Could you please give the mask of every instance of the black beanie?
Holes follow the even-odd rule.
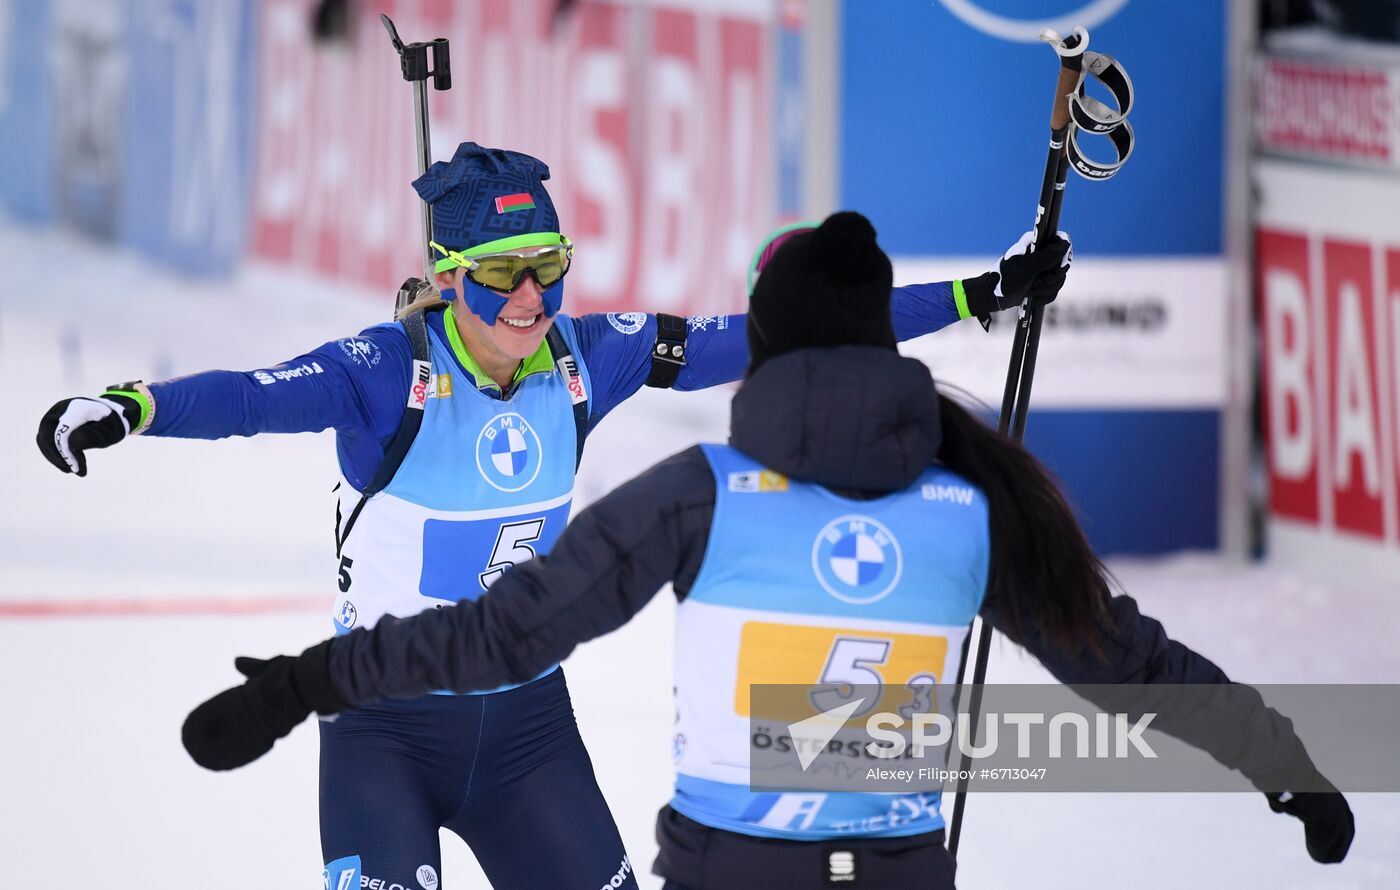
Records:
[[[751,358],[749,374],[770,358],[800,349],[846,345],[865,345],[897,349],[890,314],[890,301],[893,277],[890,260],[877,244],[875,230],[867,218],[856,212],[842,211],[829,216],[817,229],[791,235],[764,265],[752,291],[747,323],[747,335]]]

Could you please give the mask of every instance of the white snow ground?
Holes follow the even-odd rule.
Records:
[[[193,766],[179,746],[178,729],[187,709],[235,680],[231,656],[298,651],[328,631],[333,444],[329,434],[203,443],[144,439],[91,455],[92,475],[81,480],[52,471],[31,442],[38,418],[55,399],[135,377],[156,378],[211,367],[247,368],[270,364],[384,318],[391,300],[256,268],[229,285],[191,283],[66,235],[0,226],[0,466],[6,470],[0,533],[0,883],[13,887],[98,885],[110,888],[318,887],[315,730],[308,723],[257,764],[232,774],[212,774]],[[1298,823],[1269,813],[1260,795],[1021,795],[977,795],[970,802],[960,878],[961,887],[1364,888],[1396,886],[1400,873],[1400,795],[1351,795],[1359,835],[1347,863],[1321,867],[1307,859]],[[1173,631],[1240,679],[1255,682],[1400,682],[1400,618],[1390,585],[1361,578],[1310,579],[1201,554],[1114,564],[1126,587]],[[623,631],[582,647],[566,664],[580,724],[643,884],[652,889],[652,817],[669,790],[671,601],[663,594]],[[645,392],[610,418],[590,441],[579,488],[585,500],[698,438],[723,437],[728,393],[679,395]],[[106,615],[95,609],[174,599],[210,603],[279,597],[293,611],[246,615]],[[443,840],[447,888],[485,887],[469,851],[451,835]],[[994,652],[991,680],[1028,680],[1044,675],[1004,642]],[[43,618],[6,616],[18,603],[68,603],[76,614]]]

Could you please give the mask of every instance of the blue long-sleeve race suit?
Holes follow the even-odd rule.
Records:
[[[146,435],[210,439],[271,433],[310,432],[335,429],[342,473],[357,490],[370,479],[402,417],[410,380],[411,350],[402,326],[392,323],[370,327],[354,337],[329,342],[273,367],[246,372],[208,371],[150,385],[157,409]],[[641,313],[599,313],[573,318],[580,354],[592,377],[590,424],[594,425],[641,388],[648,375],[656,330],[655,316]],[[688,317],[688,359],[673,388],[689,392],[741,379],[748,362],[743,315]],[[959,320],[951,281],[898,287],[892,293],[891,309],[897,337],[902,341],[931,333]],[[441,316],[433,326],[441,332]]]

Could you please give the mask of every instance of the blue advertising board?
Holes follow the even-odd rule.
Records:
[[[125,193],[120,224],[120,241],[153,258],[192,274],[223,274],[231,271],[243,255],[251,162],[255,24],[252,0],[210,3],[193,0],[145,0],[126,25],[130,67],[124,140],[127,150],[122,179]]]
[[[1169,3],[1140,0],[888,0],[843,4],[841,193],[843,205],[860,207],[874,221],[886,249],[893,254],[976,255],[1000,249],[1033,222],[1058,61],[1051,50],[1033,38],[1041,20],[1084,24],[1090,31],[1090,48],[1119,58],[1132,77],[1137,101],[1130,120],[1138,140],[1123,174],[1099,184],[1071,176],[1061,222],[1096,255],[1211,255],[1221,253],[1222,141],[1226,4],[1211,0]]]
[[[53,211],[51,197],[51,84],[47,41],[51,8],[45,0],[15,0],[9,3],[0,3],[0,135],[0,208],[16,218],[31,222],[47,222]]]
[[[0,4],[0,179],[0,205],[11,217],[30,222],[59,222],[99,239],[130,247],[155,260],[194,274],[215,275],[230,272],[243,253],[251,152],[255,38],[253,0],[137,0],[92,4],[16,0]]]
[[[776,180],[775,207],[778,218],[784,222],[796,219],[802,210],[803,156],[806,149],[806,132],[804,116],[805,88],[803,77],[804,50],[800,22],[785,22],[776,31],[776,68],[774,102]]]
[[[1069,176],[1060,226],[1073,234],[1076,266],[1045,327],[1026,442],[1063,481],[1096,547],[1104,553],[1155,553],[1219,545],[1221,420],[1226,390],[1225,337],[1227,282],[1222,254],[1226,5],[1212,0],[889,0],[842,5],[840,203],[867,213],[900,268],[918,275],[938,266],[939,258],[983,257],[988,264],[1035,221],[1058,59],[1037,37],[1044,24],[1067,35],[1077,23],[1090,31],[1090,49],[1118,58],[1133,80],[1135,149],[1118,176],[1102,183]],[[914,347],[940,377],[968,387],[994,407],[999,404],[1012,324],[997,324],[990,335],[957,327]],[[1112,158],[1106,139],[1084,135],[1081,142],[1093,158]]]

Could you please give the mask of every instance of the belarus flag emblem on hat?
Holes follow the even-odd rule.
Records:
[[[515,211],[535,209],[536,205],[529,193],[518,193],[510,195],[495,197],[495,207],[498,214]]]

